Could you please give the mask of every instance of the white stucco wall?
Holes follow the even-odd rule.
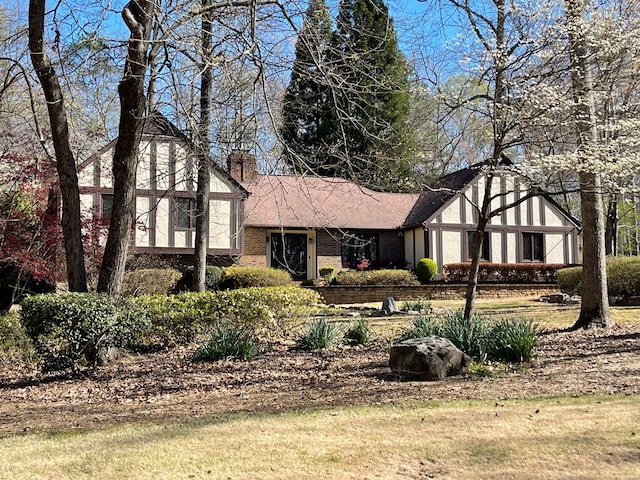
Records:
[[[461,255],[462,237],[462,233],[458,231],[445,231],[442,232],[442,265],[450,263],[457,263],[462,261]]]
[[[544,235],[545,249],[545,263],[564,263],[564,234],[554,234],[548,233]]]
[[[223,249],[231,247],[231,230],[230,226],[231,214],[231,202],[227,200],[210,200],[209,205],[209,248],[218,248]]]
[[[170,209],[170,201],[167,197],[159,200],[156,210],[156,219],[155,242],[157,247],[169,247],[169,222],[171,210]]]
[[[161,190],[168,190],[170,187],[170,144],[167,142],[158,142],[156,145],[156,187]]]
[[[517,243],[517,234],[514,232],[507,232],[507,263],[516,263]]]
[[[544,210],[545,218],[545,222],[547,226],[563,226],[563,219],[559,212],[545,201]]]
[[[502,263],[503,259],[502,258],[502,232],[491,232],[490,235],[491,259],[492,263]]]
[[[136,220],[135,237],[135,246],[144,247],[150,246],[150,237],[149,233],[150,223],[150,201],[149,197],[144,197],[138,196],[136,199],[136,215],[135,222]]]
[[[458,197],[451,202],[451,204],[444,209],[441,214],[443,224],[458,224],[461,222],[460,209],[460,198]]]

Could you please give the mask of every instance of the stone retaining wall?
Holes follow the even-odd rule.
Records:
[[[337,286],[309,287],[319,292],[326,304],[347,304],[380,302],[387,297],[392,297],[396,300],[425,299],[463,299],[466,291],[466,284],[432,284],[416,286]],[[541,284],[479,284],[477,292],[478,298],[532,297],[537,297],[559,291],[557,285]]]

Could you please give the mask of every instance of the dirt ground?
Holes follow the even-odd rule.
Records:
[[[274,351],[247,362],[194,363],[190,361],[193,350],[185,347],[162,353],[129,356],[99,370],[80,377],[44,376],[29,368],[0,364],[0,436],[36,431],[86,429],[121,423],[156,421],[178,421],[190,418],[220,418],[233,413],[260,413],[301,410],[332,406],[365,405],[427,400],[484,399],[501,400],[544,396],[594,394],[640,394],[640,326],[618,325],[612,329],[572,332],[546,332],[540,337],[536,359],[529,365],[487,377],[458,377],[436,382],[402,382],[389,371],[388,364],[388,344],[380,343],[367,347],[344,348],[311,353],[292,351]]]

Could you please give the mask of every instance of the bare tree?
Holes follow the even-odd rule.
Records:
[[[46,2],[42,0],[29,0],[29,47],[32,64],[45,94],[54,147],[56,167],[59,179],[62,198],[62,222],[69,289],[73,291],[86,291],[87,287],[83,245],[82,240],[80,199],[75,158],[71,148],[68,122],[63,94],[57,74],[46,52],[45,31],[45,14]]]
[[[113,164],[114,193],[113,206],[108,235],[97,287],[98,291],[113,294],[120,293],[125,269],[127,252],[130,240],[134,215],[134,200],[136,185],[136,173],[138,162],[138,153],[145,117],[146,107],[145,84],[152,19],[156,5],[153,0],[132,0],[123,8],[122,15],[130,33],[123,77],[118,88],[121,105],[121,109],[118,138],[114,149]]]

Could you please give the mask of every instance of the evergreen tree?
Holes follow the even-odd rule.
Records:
[[[330,114],[329,91],[325,74],[327,54],[331,38],[331,21],[325,0],[312,0],[305,14],[302,27],[295,48],[296,55],[292,70],[290,83],[287,89],[283,105],[283,124],[280,131],[285,145],[284,156],[291,170],[297,173],[315,173],[323,175],[331,175],[332,171],[324,169],[327,159],[327,141],[330,136],[329,124]]]
[[[336,175],[356,180],[363,185],[389,190],[407,189],[410,185],[412,176],[410,156],[413,143],[407,125],[409,109],[409,93],[408,70],[405,59],[399,50],[394,27],[383,0],[341,0],[336,29],[333,35],[329,63],[334,69],[334,76],[339,82],[331,81],[333,105],[332,112],[332,133],[331,142],[334,152],[341,152],[332,159]]]

